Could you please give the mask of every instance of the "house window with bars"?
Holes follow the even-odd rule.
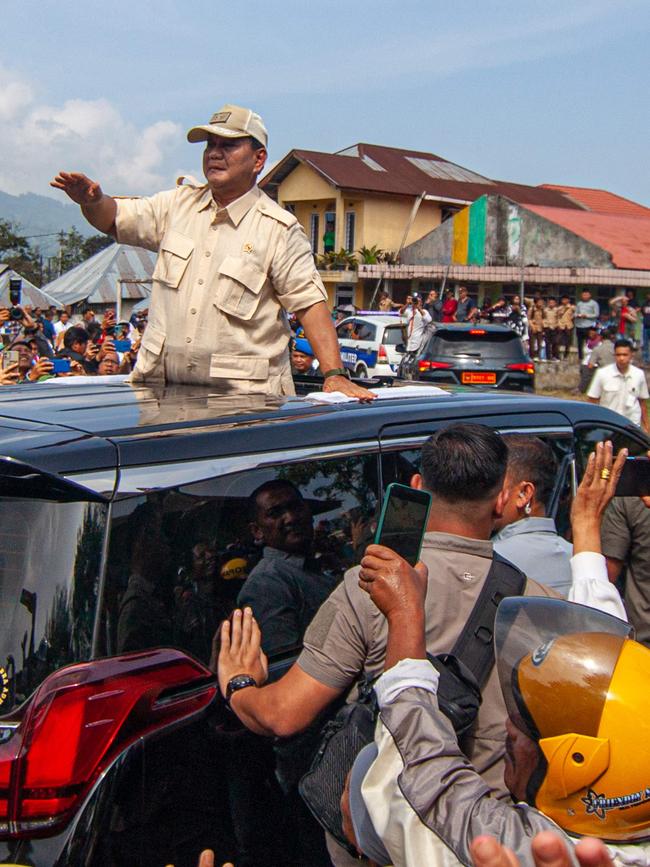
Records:
[[[356,216],[354,212],[350,211],[345,214],[345,247],[348,252],[354,252],[355,244],[355,226]]]
[[[310,239],[312,254],[318,254],[319,236],[319,213],[312,213],[310,223]]]

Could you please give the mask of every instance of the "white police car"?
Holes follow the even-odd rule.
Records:
[[[363,311],[345,319],[335,325],[343,364],[355,376],[361,378],[380,378],[391,379],[395,377],[405,348],[402,321],[399,313],[376,313]]]

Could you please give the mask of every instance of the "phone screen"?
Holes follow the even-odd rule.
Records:
[[[615,496],[620,497],[646,496],[650,495],[650,459],[643,457],[628,457],[625,462],[623,470],[616,487]]]
[[[388,486],[375,538],[375,542],[395,551],[412,565],[416,564],[419,558],[422,539],[426,529],[431,498],[428,492],[393,483]]]

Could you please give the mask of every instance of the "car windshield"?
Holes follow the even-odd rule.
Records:
[[[476,329],[472,331],[462,331],[456,332],[448,331],[434,334],[427,349],[427,355],[437,358],[442,357],[457,357],[465,355],[513,360],[524,360],[526,357],[520,340],[516,334],[504,332],[489,332],[482,329]]]
[[[3,497],[0,501],[0,587],[0,714],[5,714],[24,701],[48,674],[69,663],[90,658],[107,506],[82,502],[61,502]]]

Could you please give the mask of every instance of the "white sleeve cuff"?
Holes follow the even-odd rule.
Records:
[[[382,674],[376,682],[374,687],[380,709],[394,701],[403,690],[413,687],[422,688],[436,695],[438,686],[439,674],[430,662],[425,659],[404,659]]]
[[[571,559],[571,565],[572,579],[574,583],[589,580],[595,580],[606,584],[610,584],[608,576],[605,557],[599,553],[587,551],[574,555]]]

